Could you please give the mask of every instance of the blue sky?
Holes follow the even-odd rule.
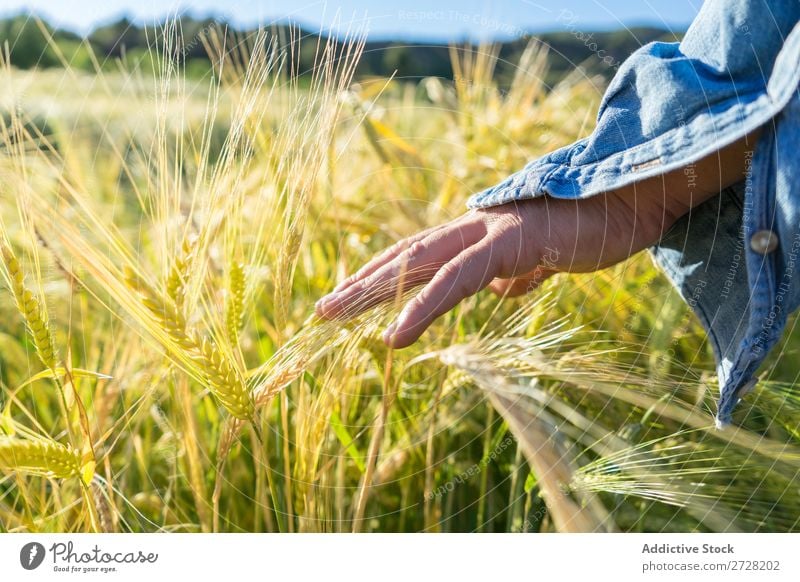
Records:
[[[0,0],[0,16],[23,12],[34,12],[45,16],[57,26],[87,33],[96,24],[111,21],[125,14],[139,21],[153,21],[174,10],[191,12],[196,15],[214,14],[238,24],[255,25],[290,19],[317,28],[328,28],[338,19],[342,28],[365,21],[371,38],[388,38],[439,40],[505,38],[517,36],[522,32],[565,29],[568,23],[575,30],[615,29],[638,24],[651,24],[677,30],[685,28],[699,10],[701,0],[441,0],[404,0],[389,2],[362,0],[234,0],[227,2],[214,0]]]

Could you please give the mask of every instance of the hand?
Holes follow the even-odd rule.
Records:
[[[399,349],[416,341],[435,319],[485,287],[501,295],[518,295],[532,290],[555,272],[589,272],[612,265],[655,243],[674,222],[691,208],[742,178],[748,142],[746,137],[686,168],[635,183],[622,189],[579,200],[564,200],[546,196],[470,212],[445,224],[426,230],[395,244],[344,281],[316,304],[316,311],[322,318],[347,318],[377,304],[398,297],[400,291],[424,284],[423,289],[405,305],[397,319],[385,331],[384,342]]]

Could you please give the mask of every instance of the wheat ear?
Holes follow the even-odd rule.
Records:
[[[226,324],[230,340],[233,345],[237,345],[239,338],[239,331],[242,325],[245,287],[245,275],[243,267],[241,263],[234,261],[231,266],[229,276],[229,292],[226,316]]]
[[[47,315],[39,300],[33,292],[25,286],[23,272],[19,261],[8,244],[0,239],[0,252],[8,274],[8,281],[18,309],[24,318],[29,333],[33,340],[38,356],[44,365],[51,369],[55,369],[57,363],[56,352]]]
[[[186,284],[189,268],[195,255],[195,250],[196,242],[186,239],[182,244],[181,255],[176,258],[167,277],[166,284],[167,295],[172,298],[178,311],[182,313],[184,309],[186,290]]]
[[[0,436],[0,469],[11,471],[25,472],[47,477],[62,478],[80,477],[81,473],[79,452],[58,443],[50,441],[26,440],[10,437]]]
[[[142,301],[173,342],[182,348],[191,361],[196,365],[206,378],[209,388],[225,409],[237,418],[249,420],[253,417],[254,407],[248,391],[241,377],[225,355],[212,341],[205,338],[199,339],[195,333],[187,329],[186,320],[171,298],[160,296],[157,292],[130,269],[126,267],[125,272],[126,283],[138,292]]]

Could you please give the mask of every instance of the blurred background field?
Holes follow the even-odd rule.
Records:
[[[26,13],[0,18],[0,37],[12,47],[10,62],[17,68],[60,68],[65,57],[73,68],[92,73],[99,60],[105,70],[115,70],[119,59],[153,71],[157,64],[152,62],[153,53],[149,50],[158,34],[155,26],[140,23],[125,17],[98,25],[84,35],[73,31],[54,27],[45,19],[38,22]],[[643,44],[654,41],[676,41],[682,34],[659,26],[632,26],[616,30],[584,31],[568,26],[566,30],[539,33],[534,37],[550,48],[547,57],[548,65],[543,81],[551,86],[571,72],[577,64],[608,79],[624,59]],[[426,77],[454,78],[447,42],[381,39],[367,41],[356,71],[356,78],[394,75],[397,79],[417,81]],[[188,14],[181,17],[182,36],[189,40],[182,49],[186,75],[193,78],[207,77],[212,71],[212,65],[200,37],[216,28],[229,27],[220,16],[195,17]],[[517,35],[498,43],[497,82],[505,89],[513,77],[515,66],[533,35],[519,31]],[[306,40],[298,57],[298,70],[307,71],[314,66],[316,38],[329,36],[329,32],[277,23],[269,27],[271,32],[285,43],[291,29]],[[231,25],[239,34],[246,35],[256,29]],[[58,48],[47,41],[50,36]]]
[[[378,339],[395,306],[383,306],[350,323],[319,322],[312,315],[315,301],[380,249],[409,234],[461,214],[467,196],[502,179],[527,161],[590,133],[608,74],[571,34],[491,45],[371,50],[360,33],[332,40],[291,28],[235,33],[202,21],[169,22],[147,34],[119,23],[94,32],[89,42],[51,31],[43,22],[6,20],[0,38],[18,38],[21,26],[32,52],[7,46],[0,85],[0,209],[5,288],[0,306],[0,531],[793,531],[800,516],[800,437],[795,325],[736,414],[737,427],[719,431],[713,427],[716,392],[712,354],[694,317],[645,253],[597,274],[555,277],[531,297],[511,300],[480,293],[443,318],[411,349],[388,351]],[[635,47],[628,31],[615,41],[622,58]],[[577,52],[565,60],[559,37]]]

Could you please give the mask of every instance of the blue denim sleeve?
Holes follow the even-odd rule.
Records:
[[[679,168],[691,167],[692,163],[763,125],[761,136],[748,165],[745,180],[698,207],[674,225],[651,252],[703,323],[715,353],[720,389],[717,426],[728,424],[737,401],[754,385],[754,373],[783,331],[787,315],[800,305],[800,283],[795,276],[800,240],[800,92],[800,2],[773,0],[707,0],[681,43],[651,43],[641,48],[623,63],[601,101],[595,131],[588,137],[534,161],[499,184],[470,198],[469,208],[481,208],[544,195],[565,198],[588,197]]]

